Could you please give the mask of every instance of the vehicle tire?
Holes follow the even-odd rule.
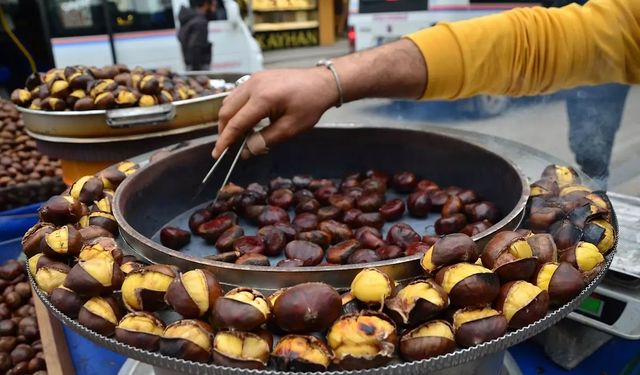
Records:
[[[503,96],[484,95],[480,95],[474,98],[473,97],[475,111],[471,114],[478,118],[487,118],[496,116],[502,113],[509,107],[510,103],[510,98]]]

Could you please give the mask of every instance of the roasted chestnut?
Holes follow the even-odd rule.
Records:
[[[435,182],[427,179],[421,179],[423,180],[419,180],[416,186],[416,190],[429,192],[432,191],[439,190],[440,188]]]
[[[288,243],[285,247],[285,256],[289,259],[296,259],[301,260],[304,266],[312,266],[320,264],[324,256],[324,251],[320,246],[312,242],[300,240],[295,240]]]
[[[327,335],[328,346],[334,351],[336,365],[345,370],[357,370],[383,366],[393,358],[397,336],[395,325],[391,319],[383,314],[371,311],[365,311],[358,313],[343,315],[334,322]]]
[[[262,293],[248,288],[237,288],[230,291],[223,296],[215,300],[210,320],[216,329],[230,329],[246,331],[254,330],[267,321],[271,316],[272,307]]]
[[[607,255],[613,248],[616,238],[615,230],[610,223],[603,219],[599,219],[588,222],[584,227],[582,237],[582,241],[591,243],[595,245],[603,255]]]
[[[319,221],[332,220],[340,220],[342,216],[342,211],[338,208],[334,206],[326,206],[318,209],[317,213],[318,219]]]
[[[440,212],[449,195],[446,191],[442,190],[433,190],[429,192],[428,191],[428,195],[431,203],[430,208],[432,212]]]
[[[276,177],[269,182],[269,189],[272,191],[279,189],[288,189],[293,190],[295,189],[295,185],[294,185],[292,180],[288,178],[278,177]]]
[[[78,222],[82,215],[82,207],[80,202],[72,197],[67,195],[52,196],[40,209],[39,212],[40,221],[47,222],[58,225],[72,224]]]
[[[313,230],[317,229],[319,223],[318,216],[312,213],[304,212],[299,214],[294,217],[291,223],[295,229],[299,232],[304,232]]]
[[[282,371],[304,372],[323,371],[327,370],[332,361],[333,357],[331,352],[321,340],[311,335],[288,335],[281,338],[272,353],[271,357],[274,361],[277,370]]]
[[[310,189],[313,191],[315,199],[316,199],[322,204],[326,205],[330,204],[329,202],[329,198],[337,193],[338,193],[338,189],[333,185],[325,185],[327,186],[322,186],[316,189]]]
[[[568,220],[562,220],[555,223],[549,228],[549,232],[552,236],[556,245],[559,250],[563,250],[573,246],[579,241],[582,235],[582,231],[578,228],[572,223]]]
[[[341,297],[334,288],[326,284],[317,282],[308,282],[284,289],[276,298],[273,307],[274,322],[285,332],[298,333],[304,333],[322,331],[330,327],[333,322],[340,316],[342,307]]]
[[[361,213],[356,219],[356,227],[369,226],[380,229],[384,226],[384,220],[381,214],[377,212],[370,212],[368,213]]]
[[[359,264],[376,262],[381,260],[380,256],[375,250],[362,248],[357,250],[348,258],[347,263],[350,264]]]
[[[299,240],[306,241],[314,243],[318,245],[324,249],[328,248],[331,243],[331,234],[327,232],[319,230],[311,230],[313,231],[301,232],[296,235],[296,239]]]
[[[346,264],[349,258],[356,250],[360,248],[360,242],[354,239],[350,239],[341,242],[332,246],[327,249],[326,255],[327,261],[333,264]]]
[[[307,189],[309,186],[313,178],[311,176],[307,175],[296,175],[292,177],[291,181],[296,189]]]
[[[295,237],[297,233],[297,230],[289,223],[277,223],[273,225],[273,226],[284,233],[287,242],[291,241],[296,238]]]
[[[462,234],[450,234],[439,238],[433,246],[426,252],[421,261],[421,266],[428,272],[432,273],[442,267],[462,262],[474,263],[478,259],[479,251],[476,244],[469,236]]]
[[[355,238],[361,243],[363,247],[372,249],[376,249],[381,246],[386,245],[379,230],[375,228],[367,226],[364,226],[357,229],[355,233]]]
[[[244,236],[244,230],[241,226],[237,225],[232,225],[220,235],[216,241],[215,245],[217,249],[221,252],[229,251],[233,250],[233,245],[236,240]]]
[[[345,212],[343,216],[342,221],[350,227],[355,228],[359,227],[359,224],[357,220],[359,216],[363,213],[361,210],[353,208]]]
[[[442,286],[449,296],[451,304],[455,306],[478,306],[492,303],[497,296],[500,290],[499,280],[497,275],[486,268],[475,264],[465,263],[458,263],[446,267],[437,272],[435,280],[438,284]]]
[[[462,212],[464,208],[464,204],[458,196],[454,195],[450,195],[445,202],[442,208],[441,213],[442,217],[448,217],[458,213]]]
[[[404,171],[406,172],[401,172],[397,173],[393,176],[391,184],[394,189],[399,193],[409,193],[413,191],[416,187],[418,182],[416,177],[414,173]]]
[[[192,232],[197,235],[202,235],[198,230],[199,226],[212,219],[212,215],[210,211],[206,209],[199,209],[192,214],[189,219],[189,227]]]
[[[499,337],[505,334],[507,329],[507,319],[500,312],[488,307],[469,307],[456,311],[453,315],[453,324],[455,332],[455,339],[457,344],[462,347],[470,347]]]
[[[408,245],[405,250],[405,255],[407,256],[411,256],[417,254],[423,254],[427,252],[430,248],[431,246],[427,244],[420,242],[415,242]]]
[[[531,190],[530,197],[553,197],[558,196],[559,192],[559,188],[558,184],[556,180],[551,178],[543,178],[534,182],[530,186]]]
[[[290,220],[287,212],[279,207],[267,205],[263,208],[261,213],[257,217],[257,221],[260,227],[269,225],[273,225],[277,223],[289,223]]]
[[[410,194],[407,200],[407,205],[410,216],[421,218],[427,217],[429,212],[431,208],[431,200],[429,192],[423,190],[419,190]]]
[[[404,255],[404,251],[399,247],[395,245],[383,245],[375,249],[376,253],[377,253],[381,260],[393,259],[398,258]]]
[[[488,229],[493,225],[492,223],[485,219],[485,220],[480,221],[468,224],[464,227],[462,228],[460,232],[469,236],[474,236],[478,234],[483,232]]]
[[[119,266],[113,259],[101,258],[97,257],[86,261],[82,260],[72,267],[67,276],[64,282],[64,287],[72,290],[82,296],[88,297],[92,297],[104,294],[120,288],[124,279],[124,275]]]
[[[262,254],[258,253],[248,253],[240,256],[234,263],[240,265],[261,266],[270,266],[270,262],[268,257]]]
[[[112,237],[99,237],[89,241],[86,241],[78,257],[79,260],[89,260],[97,258],[111,260],[115,261],[118,265],[122,263],[123,256],[122,252],[117,243]]]
[[[400,199],[393,199],[388,201],[382,205],[379,209],[380,213],[386,221],[395,221],[400,219],[403,215],[405,210],[405,206],[404,202]]]
[[[369,192],[371,193],[366,193],[360,197],[356,201],[356,207],[364,212],[373,212],[377,211],[382,207],[385,202],[385,199],[383,194],[376,192]]]
[[[399,290],[395,297],[387,299],[384,304],[388,314],[398,325],[416,325],[427,321],[445,310],[449,304],[449,300],[445,291],[431,279],[416,280]]]
[[[205,222],[199,225],[196,232],[208,242],[211,243],[215,243],[220,236],[228,229],[232,227],[235,223],[233,219],[229,216],[221,215],[213,219]]]
[[[530,247],[534,256],[538,259],[538,264],[542,264],[550,262],[556,262],[558,259],[558,253],[556,245],[551,235],[544,233],[534,234],[526,237],[526,240]]]
[[[345,224],[338,222],[334,220],[325,220],[320,223],[318,227],[320,230],[325,232],[329,234],[331,239],[331,244],[336,244],[343,241],[353,238],[353,233],[351,229]]]
[[[48,295],[56,288],[63,284],[70,270],[70,268],[65,264],[57,262],[47,262],[48,258],[42,256],[35,262],[34,266],[36,270],[34,276],[36,283],[40,289]],[[31,269],[31,261],[29,265]]]
[[[579,294],[585,285],[581,273],[569,263],[563,262],[561,263],[547,263],[543,264],[536,276],[535,281],[536,285],[541,289],[547,292],[551,303],[556,304],[564,304]]]
[[[574,266],[577,270],[581,272],[586,283],[587,283],[594,279],[604,266],[605,259],[596,246],[587,242],[578,242],[576,245],[561,252],[559,260],[562,262],[567,262]]]
[[[55,227],[51,224],[48,223],[38,222],[27,231],[22,238],[21,243],[24,254],[29,258],[41,252],[41,243],[44,237],[54,231]]]
[[[132,311],[154,311],[165,306],[164,297],[171,283],[178,274],[175,268],[171,266],[159,264],[154,264],[128,273],[125,277],[121,287],[122,297],[125,307]]]
[[[465,215],[460,213],[457,213],[447,217],[442,217],[437,220],[434,225],[436,234],[441,235],[455,233],[461,231],[467,223]]]
[[[558,183],[559,187],[563,187],[569,185],[580,184],[580,178],[578,174],[575,169],[569,166],[562,166],[553,164],[546,167],[545,168],[542,173],[542,178],[547,178]]]
[[[220,331],[214,337],[212,350],[213,362],[218,365],[249,369],[261,369],[265,368],[269,360],[270,348],[269,343],[261,336],[250,332],[228,331]]]
[[[233,250],[240,253],[241,255],[253,253],[259,254],[263,254],[265,249],[263,241],[261,237],[257,236],[243,236],[234,241],[233,246]]]
[[[213,332],[210,326],[204,322],[199,320],[184,319],[175,322],[167,326],[164,331],[161,338],[159,348],[160,353],[172,357],[199,362],[208,362],[212,348]]]
[[[295,210],[296,214],[307,213],[317,213],[320,207],[320,204],[316,199],[312,198],[305,198],[307,199],[300,200],[298,204],[296,205]],[[303,191],[305,190],[300,190]]]
[[[258,231],[257,236],[261,238],[264,245],[264,254],[268,256],[275,256],[280,254],[283,250],[287,242],[285,234],[279,229],[274,226],[264,226]]]
[[[533,275],[537,267],[538,261],[524,235],[520,233],[511,231],[503,231],[494,235],[485,246],[481,257],[483,265],[497,274],[503,282],[515,280],[529,280]]]
[[[411,361],[426,359],[451,352],[456,348],[456,344],[452,327],[448,322],[441,320],[435,320],[423,324],[410,331],[406,332],[401,338],[399,344],[400,355],[406,360]]]
[[[355,298],[368,305],[375,306],[379,306],[383,305],[385,300],[393,295],[395,284],[394,280],[386,273],[375,268],[365,268],[355,276],[351,284],[351,292]]]
[[[391,244],[396,245],[404,249],[410,244],[416,242],[420,242],[421,236],[416,232],[415,232],[411,226],[405,223],[399,223],[393,225],[389,230],[387,234],[387,242]]]
[[[98,211],[94,211],[89,214],[87,218],[88,219],[85,224],[81,218],[80,223],[84,227],[91,225],[100,227],[108,231],[113,234],[117,234],[118,228],[117,222],[112,214],[104,212]]]
[[[190,241],[190,234],[188,231],[175,227],[163,227],[160,233],[161,244],[174,250],[178,250],[187,245]]]
[[[223,293],[222,289],[215,276],[210,271],[201,269],[196,269],[183,273],[181,273],[173,279],[166,291],[164,298],[166,303],[185,318],[197,318],[202,317],[211,310],[215,302]]]
[[[115,298],[111,296],[107,297],[94,297],[88,300],[81,308],[78,315],[78,322],[84,326],[104,336],[110,336],[114,334],[116,326],[122,317],[122,311]]]
[[[339,209],[340,211],[345,212],[353,208],[355,204],[355,198],[347,195],[339,194],[335,194],[330,196],[328,200],[330,205],[335,207]]]
[[[102,171],[98,174],[102,181],[105,189],[113,190],[128,176],[134,173],[139,167],[137,164],[130,161],[125,161],[113,166],[108,168]]]
[[[71,185],[69,192],[70,196],[88,205],[101,199],[103,195],[104,184],[100,178],[93,176],[83,176]]]
[[[474,222],[485,220],[487,220],[492,223],[496,223],[500,219],[499,212],[498,208],[492,202],[484,201],[482,202],[466,204],[464,207],[464,212],[468,216],[469,221]]]
[[[165,328],[163,323],[153,315],[147,312],[132,312],[123,317],[115,328],[115,335],[117,340],[131,346],[151,351],[155,351],[159,348],[160,340]]]
[[[268,199],[268,204],[282,208],[286,210],[291,207],[294,201],[294,194],[291,190],[284,188],[280,188],[282,189],[277,189],[271,192]]]
[[[54,306],[66,315],[74,319],[77,318],[79,312],[85,302],[85,300],[75,292],[63,286],[61,286],[52,290],[50,296],[50,300],[53,306]]]
[[[526,281],[520,280],[503,284],[500,290],[500,294],[496,302],[496,309],[502,312],[506,318],[510,328],[514,329],[518,329],[526,326],[545,316],[549,307],[549,297],[546,291]]]
[[[276,267],[290,268],[295,267],[300,267],[304,266],[304,262],[302,260],[298,259],[284,259],[279,261],[276,265]]]

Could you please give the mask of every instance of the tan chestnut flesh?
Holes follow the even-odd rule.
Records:
[[[404,325],[414,325],[423,323],[444,311],[449,306],[449,300],[445,291],[431,279],[413,281],[403,288],[399,290],[395,297],[385,300],[385,307],[388,314],[397,324]]]
[[[121,289],[123,301],[128,310],[135,311],[154,311],[167,306],[164,300],[165,294],[171,283],[179,275],[174,267],[160,264],[154,264],[131,272],[127,274],[122,284]]]
[[[209,362],[210,354],[212,347],[212,341],[213,333],[211,327],[203,321],[196,320],[185,319],[173,323],[166,327],[160,342],[159,351],[163,354],[172,357],[198,362]]]
[[[275,322],[280,328],[286,332],[299,333],[321,331],[329,327],[341,314],[342,304],[340,296],[333,287],[323,283],[303,283],[286,289],[280,295],[274,303],[273,310]]]
[[[224,294],[215,276],[209,270],[196,269],[181,274],[171,282],[166,292],[164,299],[173,309],[185,318],[198,318],[203,316],[209,312],[218,298]]]
[[[288,243],[285,247],[285,256],[289,259],[295,259],[300,260],[303,264],[303,266],[312,266],[320,264],[324,256],[324,251],[320,246],[312,242],[300,240],[295,240]]]
[[[135,312],[125,315],[119,322],[115,329],[115,335],[117,340],[131,346],[151,351],[156,351],[159,347],[161,337],[165,327],[163,323],[152,314],[145,312]]]
[[[269,342],[259,335],[250,332],[228,331],[221,331],[214,336],[212,354],[214,363],[218,365],[247,369],[262,369],[266,367],[269,358],[270,348]]]
[[[88,328],[104,336],[112,336],[115,332],[115,328],[122,315],[121,310],[115,298],[110,296],[108,297],[95,297],[86,302],[80,310],[78,317],[78,322]]]
[[[283,371],[304,372],[325,371],[331,363],[332,357],[331,353],[324,343],[319,339],[314,336],[308,335],[287,335],[280,340],[274,349],[272,356],[277,370]]]
[[[526,326],[544,317],[548,311],[549,305],[549,296],[547,292],[534,285],[524,281],[514,281],[502,285],[498,299],[496,301],[496,309],[503,312],[508,322],[508,326],[513,329],[518,329]]]
[[[49,257],[56,258],[64,258],[70,256],[76,256],[79,254],[82,247],[82,238],[78,230],[68,224],[53,231],[42,238],[41,243],[41,249],[43,253]]]
[[[178,250],[184,247],[190,242],[190,238],[191,234],[189,232],[176,227],[165,227],[161,230],[160,235],[161,243],[165,246],[170,248],[174,250]]]

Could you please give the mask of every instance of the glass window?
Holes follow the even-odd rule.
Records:
[[[170,0],[150,0],[146,1],[132,0],[111,0],[107,2],[111,17],[114,32],[143,31],[170,29],[174,28],[174,22],[172,6]]]
[[[106,32],[102,5],[100,0],[52,0],[46,2],[52,37],[67,37],[105,34]]]

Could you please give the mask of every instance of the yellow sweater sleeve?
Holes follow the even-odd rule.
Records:
[[[483,93],[516,96],[538,94],[581,85],[611,82],[640,83],[640,0],[592,0],[584,6],[572,5],[562,8],[546,9],[538,7],[517,9],[498,14],[455,23],[443,23],[406,36],[417,45],[425,58],[428,80],[424,98],[443,98],[450,99],[467,97]]]

